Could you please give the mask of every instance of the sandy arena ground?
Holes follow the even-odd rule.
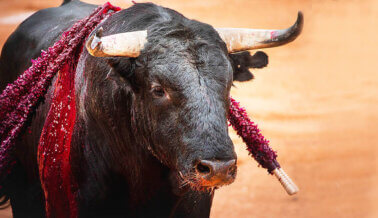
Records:
[[[378,45],[377,41],[378,28],[378,1],[370,0],[355,1],[351,0],[284,0],[280,1],[270,0],[187,0],[183,1],[171,0],[156,0],[155,3],[175,9],[186,16],[220,27],[279,28],[286,28],[294,22],[298,10],[303,10],[305,17],[305,26],[302,34],[294,43],[281,47],[264,50],[270,56],[270,63],[267,68],[255,71],[256,78],[253,82],[238,84],[233,88],[232,95],[246,107],[250,115],[259,125],[263,133],[271,142],[272,147],[278,151],[279,162],[300,188],[300,192],[294,196],[288,196],[274,177],[267,174],[245,151],[245,146],[232,130],[230,131],[239,157],[238,163],[239,169],[236,181],[231,185],[220,189],[215,196],[211,217],[217,218],[242,217],[299,217],[303,218],[320,217],[345,217],[368,218],[378,217],[378,110]],[[21,21],[38,9],[60,5],[61,1],[41,0],[0,0],[0,46]],[[119,0],[110,2],[125,8],[131,5],[130,1]],[[10,209],[0,212],[0,217],[11,217]],[[94,0],[86,1],[101,4],[106,1]]]

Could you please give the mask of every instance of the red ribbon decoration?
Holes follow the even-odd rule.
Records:
[[[70,217],[74,218],[78,216],[77,194],[76,193],[77,186],[72,177],[71,170],[70,160],[71,140],[75,123],[76,114],[75,93],[75,77],[76,67],[86,38],[99,22],[111,14],[106,14],[109,10],[118,11],[120,8],[112,6],[109,2],[103,6],[98,8],[92,15],[78,35],[68,44],[74,46],[68,47],[70,54],[66,64],[61,67],[55,83],[55,88],[50,108],[42,132],[38,148],[38,153],[39,171],[41,182],[45,197],[47,217]]]
[[[40,177],[45,196],[47,217],[52,217],[52,215],[59,217],[77,217],[77,207],[75,197],[75,183],[71,177],[70,155],[71,139],[75,122],[76,112],[74,84],[75,70],[75,65],[71,63],[64,66],[58,74],[58,77],[55,83],[55,89],[50,109],[48,113],[40,139],[38,153]]]

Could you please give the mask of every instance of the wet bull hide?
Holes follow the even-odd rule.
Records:
[[[148,29],[148,42],[138,57],[92,57],[85,49],[80,58],[75,80],[77,116],[72,142],[71,163],[74,177],[78,183],[79,216],[84,217],[208,217],[215,188],[232,183],[236,175],[236,156],[231,139],[228,134],[227,119],[230,89],[234,80],[245,81],[254,78],[248,68],[260,68],[267,65],[267,56],[261,51],[252,56],[247,52],[229,54],[226,46],[216,31],[210,25],[186,18],[178,12],[152,4],[137,4],[114,15],[101,24],[103,35]],[[65,1],[62,6],[39,11],[23,22],[9,38],[3,48],[0,60],[0,91],[31,65],[30,60],[39,56],[41,50],[49,47],[76,21],[88,15],[97,6],[75,1]],[[9,198],[15,217],[41,217],[45,215],[44,198],[39,179],[36,153],[40,135],[50,104],[53,87],[51,87],[44,102],[38,107],[28,128],[17,144],[17,164],[3,185],[5,192],[0,194]]]

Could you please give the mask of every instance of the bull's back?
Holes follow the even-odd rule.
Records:
[[[37,12],[24,21],[19,26],[10,36],[4,45],[1,53],[0,62],[0,91],[3,90],[8,83],[12,82],[31,65],[31,60],[36,58],[40,55],[41,50],[45,50],[58,40],[62,33],[68,29],[77,21],[89,15],[93,11],[96,6],[77,1],[74,1],[58,7],[45,9]]]

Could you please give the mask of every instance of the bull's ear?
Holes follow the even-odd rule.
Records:
[[[118,84],[125,85],[133,85],[134,81],[135,61],[133,58],[111,57],[113,58],[107,58],[107,62],[111,69],[106,75],[106,79],[112,80]]]
[[[107,74],[105,79],[113,81],[113,82],[119,86],[124,88],[126,90],[134,92],[139,89],[138,88],[138,87],[135,76],[136,61],[135,58],[114,57],[110,58],[107,58],[107,62],[110,67],[110,69],[108,73]]]
[[[234,74],[233,76],[235,81],[247,81],[253,79],[254,77],[249,68],[262,68],[268,65],[268,57],[264,52],[260,51],[256,52],[252,57],[248,51],[243,52],[229,54],[230,57],[233,65],[234,70]]]
[[[136,62],[130,58],[122,58],[118,57],[116,58],[109,58],[108,57],[107,62],[112,69],[114,69],[115,73],[124,78],[127,79],[132,76],[133,72],[134,73],[135,66],[134,62]]]

